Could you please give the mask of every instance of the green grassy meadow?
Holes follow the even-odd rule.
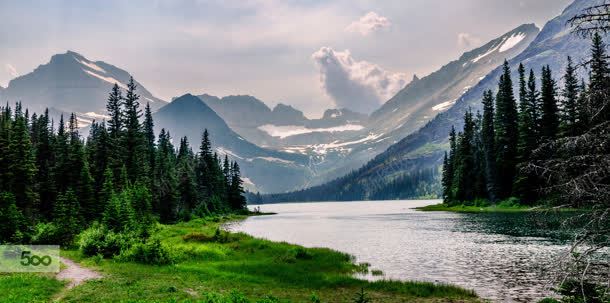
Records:
[[[478,302],[474,292],[453,286],[421,282],[380,281],[370,282],[352,277],[354,273],[368,271],[368,266],[355,264],[352,257],[343,253],[323,248],[306,248],[290,244],[257,239],[242,233],[232,233],[218,230],[228,220],[244,219],[244,217],[233,216],[213,219],[198,219],[174,225],[159,225],[155,235],[171,252],[175,263],[163,266],[139,264],[95,257],[85,258],[75,249],[62,251],[62,255],[103,274],[103,279],[90,281],[62,293],[62,302],[227,302],[233,303],[258,302],[352,302],[356,294],[363,288],[373,302]],[[50,301],[62,290],[65,284],[46,276],[30,274],[0,276],[0,290],[10,298],[19,298],[8,302]]]

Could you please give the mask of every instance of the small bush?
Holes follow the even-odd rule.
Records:
[[[143,243],[137,243],[132,245],[130,249],[121,254],[120,259],[129,261],[133,261],[145,264],[158,265],[165,265],[173,263],[173,258],[170,253],[168,249],[161,243],[159,239],[149,239]]]
[[[215,237],[212,237],[200,232],[194,232],[187,234],[182,237],[183,240],[189,242],[187,241],[200,242],[211,242],[215,241]]]
[[[545,298],[537,302],[540,303],[559,303],[561,302],[553,298]]]
[[[371,269],[371,274],[374,276],[383,276],[383,271],[382,271],[378,269],[373,269],[372,271]]]
[[[368,303],[372,302],[370,298],[366,292],[365,293],[364,288],[361,288],[361,291],[357,293],[356,294],[353,299],[352,302],[355,303]]]
[[[54,245],[59,244],[62,239],[60,232],[57,226],[54,223],[50,222],[48,223],[39,223],[35,226],[33,235],[31,240],[33,244],[50,245]]]
[[[78,242],[80,251],[86,256],[91,256],[100,255],[107,258],[117,256],[131,247],[134,241],[134,235],[126,233],[116,233],[109,230],[103,225],[95,224],[94,225],[81,233]]]
[[[515,207],[520,206],[520,201],[518,198],[514,197],[511,197],[507,199],[502,201],[498,204],[498,206],[503,207]]]
[[[313,255],[306,249],[302,247],[297,247],[297,248],[293,250],[294,254],[296,259],[307,260],[309,260],[313,258]]]

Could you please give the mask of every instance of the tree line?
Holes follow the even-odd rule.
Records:
[[[107,104],[108,117],[106,121],[92,123],[86,141],[79,135],[78,118],[72,113],[65,124],[63,114],[56,125],[46,110],[42,115],[31,114],[17,102],[13,110],[8,104],[0,107],[0,222],[0,243],[32,243],[60,244],[69,242],[74,236],[94,222],[100,222],[111,229],[125,222],[151,222],[172,223],[182,220],[189,220],[193,215],[200,216],[245,210],[246,203],[238,164],[213,152],[209,133],[204,129],[199,149],[195,153],[186,137],[181,138],[177,150],[173,145],[170,132],[163,128],[156,137],[151,110],[148,103],[142,112],[133,77],[124,91],[116,84],[112,87]]]
[[[592,36],[591,55],[587,63],[590,70],[588,82],[583,79],[578,79],[576,67],[571,58],[567,58],[567,67],[563,76],[563,87],[559,89],[550,66],[544,66],[539,75],[539,82],[533,70],[526,71],[521,63],[518,68],[518,94],[515,98],[509,65],[505,60],[495,96],[491,90],[485,91],[482,98],[483,112],[474,113],[470,110],[465,113],[463,130],[457,134],[453,127],[449,136],[450,151],[444,155],[442,179],[444,203],[453,204],[478,200],[495,201],[516,197],[524,204],[533,204],[545,200],[567,202],[561,197],[562,192],[557,189],[558,181],[547,177],[550,165],[569,159],[571,163],[586,165],[563,173],[564,180],[579,178],[588,164],[577,159],[592,151],[574,149],[562,150],[557,146],[569,138],[577,138],[600,129],[607,131],[610,115],[608,107],[608,90],[610,86],[610,69],[604,43],[600,35],[596,33]],[[607,133],[597,136],[602,150],[594,149],[598,156],[607,157]],[[575,200],[569,203],[584,204],[586,200]],[[607,187],[607,175],[600,180]]]

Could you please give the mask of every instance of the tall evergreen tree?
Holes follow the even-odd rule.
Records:
[[[475,176],[473,140],[474,137],[475,127],[472,113],[469,109],[464,116],[464,129],[458,136],[457,148],[455,156],[454,177],[453,182],[455,190],[455,199],[458,201],[464,201],[473,200],[475,197],[475,190],[474,186]]]
[[[245,209],[246,205],[246,201],[243,195],[244,192],[243,187],[243,182],[241,178],[240,168],[237,162],[233,162],[231,173],[231,179],[229,191],[229,205],[231,209],[236,210],[240,210]]]
[[[494,114],[494,99],[492,91],[490,90],[483,93],[483,113],[481,125],[481,142],[483,150],[485,175],[488,196],[491,201],[495,201],[497,198],[497,178],[496,169],[495,146]]]
[[[499,89],[496,98],[496,111],[494,119],[495,143],[496,160],[497,170],[502,173],[498,174],[497,183],[497,188],[498,198],[502,199],[507,197],[511,194],[513,181],[515,174],[518,134],[518,116],[516,103],[513,92],[512,83],[509,66],[506,60],[503,66],[503,71],[498,85]]]
[[[35,186],[35,178],[37,170],[35,163],[34,152],[30,138],[29,131],[26,119],[21,110],[21,105],[18,103],[15,110],[15,116],[12,128],[9,147],[10,162],[8,168],[9,178],[9,190],[13,193],[16,200],[16,205],[23,211],[26,216],[31,217],[37,205],[38,198],[37,194],[34,190]]]
[[[36,129],[32,130],[37,134],[37,142],[35,146],[37,174],[36,173],[36,178],[39,200],[39,205],[38,210],[41,216],[47,219],[51,219],[51,213],[53,209],[53,205],[56,198],[56,194],[53,170],[54,154],[53,147],[54,136],[52,132],[49,117],[48,110],[46,110],[44,115],[41,115],[38,120]]]
[[[154,172],[155,166],[155,153],[156,147],[155,142],[154,123],[151,110],[149,102],[147,103],[145,109],[143,127],[144,136],[145,144],[145,152],[146,156],[145,157],[147,161],[147,167],[149,172]]]
[[[140,121],[142,114],[139,108],[139,96],[136,92],[137,87],[132,76],[127,86],[127,91],[124,100],[124,107],[125,113],[123,117],[124,119],[123,123],[125,128],[125,131],[122,144],[125,151],[124,160],[124,164],[127,170],[128,179],[133,185],[139,178],[144,177],[145,172],[142,168],[146,166],[148,159],[145,159],[145,154],[147,151],[144,134],[142,132]]]
[[[106,108],[109,116],[108,125],[108,131],[112,139],[116,139],[119,137],[121,132],[123,128],[123,117],[122,104],[123,100],[122,93],[117,83],[115,83],[112,88],[112,90],[109,95]]]
[[[556,97],[557,93],[555,80],[552,78],[552,74],[549,66],[547,66],[542,68],[541,81],[541,106],[540,129],[540,134],[543,139],[548,140],[552,140],[556,138],[559,127],[559,118],[558,107]]]
[[[171,143],[171,138],[169,133],[162,129],[158,140],[158,150],[157,154],[154,179],[155,184],[153,192],[154,194],[154,209],[158,212],[161,223],[174,223],[177,219],[177,210],[179,195],[177,188],[178,187],[175,166],[176,159],[173,145]]]
[[[587,117],[589,120],[587,124],[589,127],[597,124],[601,122],[610,120],[610,102],[608,97],[610,94],[610,68],[608,64],[606,52],[606,45],[603,41],[599,33],[596,32],[593,37],[592,41],[590,67],[591,68],[588,94],[589,100],[587,105],[588,111]]]
[[[578,128],[579,119],[578,102],[579,85],[576,73],[576,69],[573,65],[572,59],[568,55],[567,61],[567,65],[564,77],[564,87],[562,93],[563,98],[560,131],[563,136],[574,136],[579,133]]]

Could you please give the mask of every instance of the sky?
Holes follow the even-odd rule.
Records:
[[[308,117],[319,117],[325,109],[346,107],[363,112],[371,112],[407,84],[415,73],[421,78],[460,56],[463,52],[477,47],[524,23],[534,23],[539,27],[562,11],[572,0],[245,0],[90,0],[86,1],[70,0],[21,1],[0,0],[0,86],[5,87],[11,79],[30,72],[39,65],[47,63],[52,55],[72,50],[94,61],[100,60],[125,69],[157,97],[167,100],[186,93],[200,94],[205,93],[218,96],[242,94],[253,95],[271,106],[281,102],[302,110]]]

